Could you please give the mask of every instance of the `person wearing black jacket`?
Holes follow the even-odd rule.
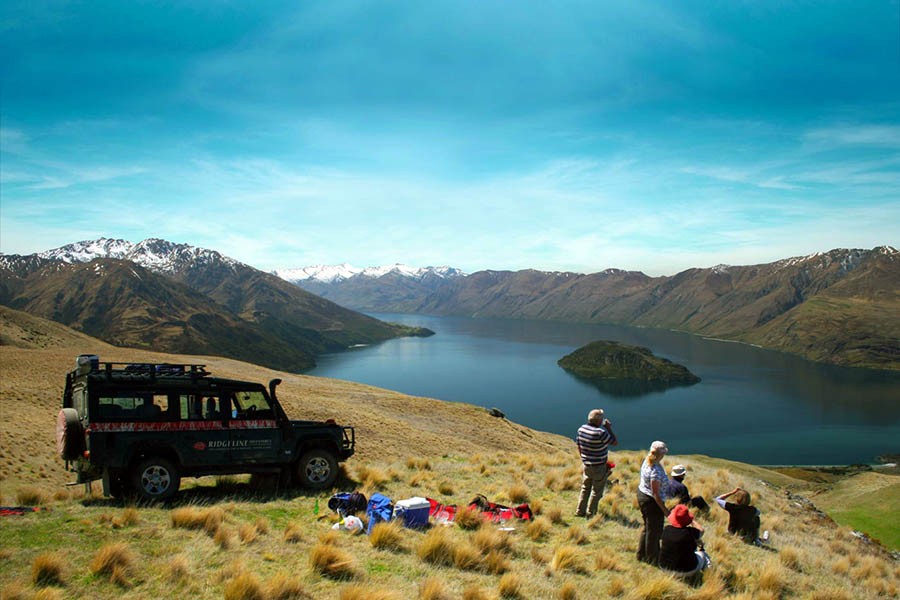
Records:
[[[659,556],[659,567],[673,572],[680,577],[690,577],[700,572],[709,566],[710,562],[708,555],[704,551],[700,539],[704,530],[694,520],[686,505],[679,504],[670,511],[668,518],[669,524],[664,528],[661,537],[661,546]]]

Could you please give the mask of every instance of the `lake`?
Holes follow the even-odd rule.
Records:
[[[481,319],[399,314],[374,314],[378,319],[429,328],[437,334],[428,338],[404,338],[320,357],[318,366],[307,374],[360,382],[405,393],[501,409],[511,421],[572,438],[591,408],[604,408],[623,449],[645,449],[655,438],[666,441],[672,454],[698,453],[765,465],[874,463],[876,455],[900,452],[900,374],[830,366],[743,344],[713,340],[669,330],[540,321]],[[590,341],[602,339],[649,347],[655,354],[684,365],[703,380],[696,385],[663,389],[619,382],[596,385],[576,378],[556,365],[558,359]]]

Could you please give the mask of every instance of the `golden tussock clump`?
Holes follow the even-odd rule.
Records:
[[[796,548],[788,546],[783,548],[779,554],[780,561],[785,566],[795,571],[800,571],[800,554]]]
[[[663,574],[658,574],[645,579],[638,585],[630,590],[627,596],[627,600],[681,600],[686,597],[686,590],[684,585],[678,582],[671,576]]]
[[[804,598],[804,600],[853,600],[852,596],[845,591],[838,588],[831,587],[813,591],[807,594]]]
[[[133,526],[139,522],[139,512],[133,507],[128,507],[122,510],[122,514],[112,520],[112,526],[117,529],[128,526]]]
[[[25,486],[18,489],[15,494],[16,500],[19,505],[32,506],[40,506],[46,502],[46,495],[41,489],[34,486]]]
[[[563,584],[558,592],[558,596],[560,600],[577,600],[577,586],[573,582],[569,581]]]
[[[116,574],[117,570],[121,576],[129,569],[134,560],[134,554],[125,543],[112,543],[104,546],[95,554],[90,566],[91,572],[95,575],[106,575],[112,579]]]
[[[342,549],[330,544],[317,543],[311,550],[309,554],[310,564],[313,570],[326,577],[334,579],[349,579],[357,576],[357,573],[353,557],[348,553]]]
[[[595,565],[598,570],[619,571],[623,571],[624,569],[616,555],[608,552],[602,552],[596,555]]]
[[[587,543],[588,541],[587,535],[582,528],[575,526],[571,526],[567,533],[566,541],[574,543],[578,545],[582,545]]]
[[[244,523],[239,526],[238,533],[240,539],[242,543],[247,544],[254,542],[258,538],[259,533],[255,525],[247,523]]]
[[[421,560],[437,565],[452,566],[454,561],[455,549],[455,542],[451,539],[449,534],[445,528],[435,528],[428,531],[417,548],[416,553]]]
[[[507,491],[507,495],[512,503],[521,504],[528,501],[528,489],[525,485],[519,484],[513,484]]]
[[[439,482],[438,489],[439,493],[446,496],[452,496],[454,493],[454,489],[451,483],[445,481]]]
[[[170,514],[170,523],[173,528],[198,529],[205,529],[208,534],[213,535],[218,529],[220,524],[225,521],[226,517],[224,510],[218,507],[203,509],[192,506],[188,506],[172,510]]]
[[[455,521],[458,527],[465,530],[472,530],[477,528],[482,524],[484,520],[480,513],[477,509],[461,508],[456,512]]]
[[[270,530],[270,526],[269,522],[266,518],[261,516],[255,520],[254,525],[259,533],[262,535],[267,535]]]
[[[56,553],[40,553],[32,562],[31,579],[34,584],[39,586],[58,585],[64,585],[64,565],[60,556]]]
[[[383,470],[365,464],[356,468],[356,478],[361,482],[364,487],[375,489],[379,489],[385,484],[391,480],[391,477]]]
[[[258,579],[252,574],[247,572],[241,572],[226,582],[224,590],[224,600],[267,600],[262,586]]]
[[[513,541],[511,537],[505,532],[496,529],[488,523],[484,523],[475,533],[472,537],[472,541],[485,555],[491,551],[507,552],[511,550]]]
[[[777,596],[781,594],[787,585],[787,574],[783,567],[774,559],[770,559],[762,567],[759,572],[759,577],[757,583],[758,591],[768,591]]]
[[[498,575],[506,572],[511,569],[511,564],[506,555],[501,552],[492,549],[483,559],[483,567],[484,571],[490,574]]]
[[[179,554],[172,558],[168,563],[168,576],[171,581],[177,582],[187,580],[191,572],[190,562],[186,556]]]
[[[547,472],[544,479],[544,487],[549,490],[556,491],[558,487],[561,478],[559,472],[555,470],[552,470]]]
[[[283,541],[287,543],[299,543],[305,540],[302,527],[296,523],[290,523],[285,529],[283,536]]]
[[[305,591],[301,582],[298,578],[282,573],[276,573],[265,586],[266,600],[311,600],[312,596]]]
[[[727,587],[725,581],[715,574],[707,573],[704,577],[703,584],[690,595],[690,600],[719,600],[727,595]]]
[[[433,480],[434,478],[434,474],[428,471],[416,471],[410,476],[409,481],[409,485],[412,487],[418,487]]]
[[[524,585],[522,577],[515,573],[506,573],[501,577],[498,589],[498,592],[501,598],[521,598]]]
[[[539,515],[543,512],[544,502],[542,499],[538,498],[530,501],[530,507],[534,515]]]
[[[398,596],[392,592],[381,588],[375,588],[367,585],[359,584],[354,584],[343,587],[338,597],[341,600],[400,600]]]
[[[474,546],[470,543],[464,543],[460,544],[456,544],[454,548],[453,563],[457,569],[466,570],[476,570],[481,567],[482,557],[481,552]]]
[[[539,541],[545,538],[550,531],[552,527],[550,520],[546,517],[542,516],[535,519],[528,524],[525,531],[527,537],[534,541]]]
[[[64,594],[61,589],[55,588],[42,588],[33,596],[32,600],[64,600]]]
[[[563,524],[562,508],[555,506],[550,508],[546,512],[546,517],[554,524]]]
[[[318,542],[322,544],[327,545],[340,546],[342,542],[342,536],[340,532],[332,529],[329,529],[319,534],[318,538]]]
[[[543,552],[537,547],[532,547],[530,551],[530,556],[533,562],[538,565],[545,564],[549,563],[550,558],[547,554]]]
[[[419,583],[417,600],[452,600],[452,596],[447,590],[445,584],[440,580],[436,578],[426,578]]]
[[[473,584],[464,589],[462,599],[465,600],[490,600],[490,597],[484,590]]]
[[[621,596],[624,592],[626,588],[626,584],[624,578],[620,576],[612,578],[609,582],[607,586],[607,593],[612,597],[617,597]]]
[[[566,570],[578,573],[588,573],[588,570],[581,561],[582,553],[577,547],[568,545],[562,545],[556,548],[550,562],[549,567],[552,571],[561,571]]]
[[[408,458],[406,462],[407,469],[413,470],[411,469],[429,470],[433,469],[431,463],[429,459],[424,459]],[[472,459],[475,460],[481,460],[480,458],[478,459]]]
[[[399,521],[394,520],[389,522],[380,522],[374,525],[369,539],[371,544],[374,548],[382,550],[401,551],[405,550],[405,546],[403,542],[403,536],[402,527]]]
[[[223,550],[229,550],[233,548],[234,544],[234,534],[231,528],[223,525],[222,525],[217,528],[213,538],[214,542]]]

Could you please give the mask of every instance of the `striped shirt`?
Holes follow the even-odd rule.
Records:
[[[669,480],[665,470],[659,462],[652,465],[645,459],[642,464],[640,472],[640,476],[639,491],[649,496],[653,496],[651,482],[657,480],[660,484],[660,493],[661,497],[665,498],[665,492],[668,487]]]
[[[583,464],[589,466],[606,464],[608,455],[608,444],[615,439],[613,435],[604,428],[591,425],[588,423],[581,426],[577,432],[576,442],[579,448],[581,457]]]

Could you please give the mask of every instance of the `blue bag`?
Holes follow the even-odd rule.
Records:
[[[367,535],[371,534],[372,529],[377,522],[388,521],[392,518],[394,508],[391,499],[379,493],[375,493],[370,498],[366,509],[366,513],[369,519],[367,531]]]

